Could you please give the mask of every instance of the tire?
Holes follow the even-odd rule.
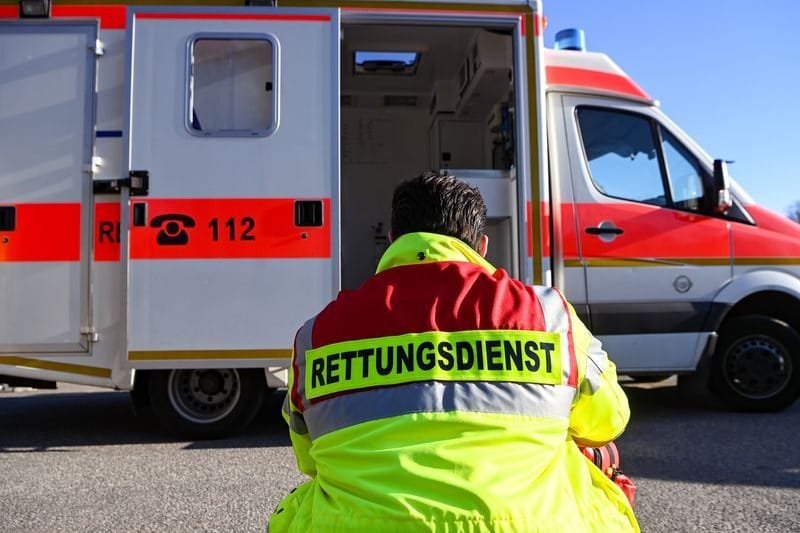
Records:
[[[726,322],[720,330],[720,339],[712,360],[710,388],[725,404],[737,409],[751,411],[778,411],[792,404],[800,394],[800,334],[783,321],[761,315],[745,315]]]
[[[197,440],[220,438],[229,436],[241,430],[249,424],[262,407],[266,388],[263,369],[174,369],[152,372],[148,380],[148,392],[154,413],[161,424],[171,433],[182,438]]]

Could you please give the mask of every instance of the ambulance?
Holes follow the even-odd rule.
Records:
[[[221,437],[251,422],[270,389],[284,386],[295,330],[342,290],[356,288],[371,275],[387,243],[391,194],[397,183],[431,168],[454,174],[480,189],[488,203],[489,260],[526,283],[559,286],[624,374],[643,381],[676,374],[687,387],[708,388],[732,408],[761,411],[784,409],[800,395],[800,225],[758,206],[728,175],[725,162],[708,154],[661,111],[657,102],[604,54],[584,50],[579,32],[562,32],[554,50],[544,48],[542,5],[536,0],[495,3],[468,1],[279,0],[278,5],[252,0],[155,5],[151,2],[54,4],[47,0],[0,1],[0,375],[7,381],[71,382],[131,392],[135,407],[150,406],[160,423],[189,438]]]

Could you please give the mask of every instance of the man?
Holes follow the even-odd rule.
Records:
[[[380,261],[376,274],[357,290],[342,293],[297,333],[284,412],[300,470],[313,478],[288,495],[271,516],[270,533],[398,532],[610,532],[639,531],[624,493],[584,457],[576,444],[596,447],[616,438],[628,423],[628,403],[616,380],[615,367],[556,289],[526,286],[487,263],[486,208],[479,192],[450,176],[429,173],[400,184],[392,199],[391,244]]]

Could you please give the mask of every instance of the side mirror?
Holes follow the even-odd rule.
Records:
[[[719,159],[714,160],[713,179],[713,189],[712,206],[716,214],[724,214],[733,206],[730,190],[730,182],[727,167],[727,161]]]

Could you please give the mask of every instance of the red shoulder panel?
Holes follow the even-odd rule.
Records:
[[[545,321],[533,289],[509,277],[505,271],[497,270],[493,276],[480,267],[466,262],[438,262],[392,268],[373,277],[357,290],[342,293],[321,312],[316,319],[311,343],[316,347],[338,342],[430,331],[454,331],[484,329],[545,330]]]

